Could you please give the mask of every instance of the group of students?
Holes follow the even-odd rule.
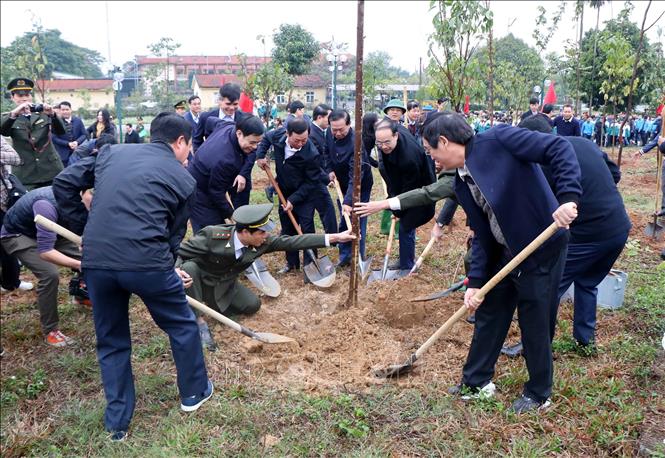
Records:
[[[387,105],[382,118],[370,112],[363,117],[363,132],[354,132],[348,112],[321,105],[314,109],[311,121],[304,120],[304,109],[295,109],[282,127],[266,133],[260,119],[237,110],[240,87],[225,84],[220,90],[219,108],[200,114],[195,129],[184,117],[162,112],[152,122],[149,145],[108,145],[59,172],[20,200],[8,211],[2,231],[2,246],[15,254],[31,251],[24,264],[39,277],[38,297],[44,276],[33,270],[35,259],[81,270],[92,303],[98,357],[107,403],[104,421],[113,441],[126,438],[135,403],[128,311],[129,297],[133,292],[143,300],[158,326],[169,335],[183,411],[194,411],[213,395],[213,385],[207,374],[201,345],[215,349],[208,327],[189,307],[185,293],[219,311],[254,313],[261,307],[258,296],[238,282],[238,276],[258,257],[270,251],[287,251],[286,273],[301,265],[299,250],[339,245],[339,268],[350,262],[350,244],[354,238],[341,220],[340,226],[326,186],[337,181],[345,198],[336,208],[345,213],[356,212],[361,218],[361,254],[364,259],[367,215],[388,208],[399,218],[400,270],[410,270],[415,259],[415,229],[431,221],[437,200],[446,199],[463,207],[473,232],[465,304],[476,316],[474,334],[460,384],[450,392],[466,397],[494,395],[493,369],[517,308],[529,380],[511,408],[518,413],[545,408],[550,404],[553,370],[551,347],[560,295],[572,281],[576,284],[574,336],[582,346],[594,345],[596,287],[619,255],[631,226],[615,184],[619,178],[609,159],[590,141],[551,135],[551,126],[538,116],[524,120],[520,128],[501,125],[477,135],[461,115],[448,112],[431,113],[412,130],[400,123],[408,109],[395,100]],[[269,217],[274,204],[248,205],[252,165],[267,168],[269,149],[275,162],[278,186],[287,201],[280,205],[281,237],[271,235],[274,226]],[[481,300],[477,295],[481,286],[555,220],[560,230]],[[83,252],[33,223],[37,213],[83,236]],[[352,200],[354,135],[362,135],[361,201]],[[372,165],[378,166],[389,198],[371,203]],[[10,123],[34,121],[23,101],[9,115]],[[315,212],[323,219],[326,234],[313,235]],[[286,214],[291,210],[306,235],[299,237]],[[189,219],[196,235],[183,243]],[[440,238],[443,221],[437,218],[432,234]],[[50,123],[58,122],[50,106],[43,110]],[[434,172],[435,160],[441,171],[437,181]]]

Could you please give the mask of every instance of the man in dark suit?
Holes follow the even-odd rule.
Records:
[[[562,136],[570,136],[581,137],[581,130],[579,122],[574,118],[572,105],[568,104],[564,104],[561,114],[554,119],[553,124],[557,131],[557,135]]]
[[[325,165],[324,163],[326,155],[326,138],[330,133],[328,129],[329,125],[329,121],[328,117],[333,108],[326,104],[319,104],[314,108],[310,124],[309,137],[321,156],[323,168],[321,174],[322,181],[326,186],[329,182],[328,175],[325,171]],[[323,194],[319,193],[314,199],[314,209],[319,215],[320,219],[325,231],[330,234],[337,231],[337,220],[335,214],[335,207],[328,191],[325,188]]]
[[[195,131],[198,125],[201,111],[201,98],[197,95],[193,95],[189,97],[188,102],[190,109],[186,112],[184,116],[187,121],[189,121],[192,126],[193,131]]]
[[[215,129],[218,124],[222,121],[229,121],[238,124],[245,118],[252,115],[239,110],[239,101],[241,92],[241,88],[237,84],[227,83],[220,88],[219,94],[219,108],[208,111],[201,114],[196,128],[194,131],[192,143],[194,154],[205,140]],[[249,155],[240,172],[236,177],[233,184],[236,188],[236,193],[234,194],[233,203],[235,207],[248,204],[251,188],[251,171],[255,161],[256,157],[253,153]]]
[[[529,110],[522,113],[520,120],[523,120],[530,116],[538,114],[539,112],[540,105],[539,100],[537,97],[532,97],[529,102]]]
[[[258,165],[262,168],[268,167],[268,163],[265,157],[268,149],[273,148],[277,175],[276,180],[287,202],[285,206],[279,206],[279,213],[282,230],[282,235],[293,235],[297,233],[287,214],[287,210],[291,210],[303,233],[315,233],[313,217],[313,196],[318,192],[324,192],[325,188],[321,178],[321,157],[316,148],[309,139],[309,124],[303,119],[294,119],[289,122],[288,126],[273,130],[266,134],[260,144],[256,153]],[[300,259],[298,251],[290,251],[286,253],[287,265],[279,273],[285,273],[300,267]],[[305,256],[304,264],[309,264],[312,260]]]
[[[125,140],[124,143],[136,143],[136,144],[140,143],[139,133],[135,131],[131,123],[127,123],[126,126],[125,136]]]
[[[193,201],[190,205],[191,221],[193,230],[197,232],[205,226],[223,224],[226,218],[230,218],[233,212],[233,208],[227,199],[227,192],[232,201],[237,194],[234,181],[247,161],[250,155],[254,155],[264,133],[264,127],[259,118],[251,116],[237,124],[229,121],[221,121],[210,136],[199,149],[188,167],[189,172],[195,179],[197,183]]]
[[[75,149],[87,139],[87,135],[85,126],[80,118],[72,115],[72,110],[71,105],[68,101],[64,101],[59,104],[60,110],[60,116],[64,123],[66,133],[61,135],[55,134],[51,137],[63,164],[67,164],[70,156]]]

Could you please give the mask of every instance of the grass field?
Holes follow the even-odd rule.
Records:
[[[77,338],[78,345],[61,349],[47,348],[42,342],[33,293],[2,295],[2,346],[8,351],[2,359],[0,402],[1,413],[0,454],[4,456],[102,456],[106,457],[265,456],[395,457],[400,456],[503,456],[526,457],[555,456],[665,456],[665,358],[659,344],[665,329],[665,265],[658,258],[660,244],[643,235],[642,230],[652,209],[655,189],[655,158],[645,156],[640,164],[625,163],[620,187],[635,226],[616,267],[630,274],[623,307],[615,311],[599,310],[597,356],[578,355],[571,335],[572,305],[562,304],[555,344],[555,382],[552,408],[545,413],[517,416],[507,410],[527,376],[523,361],[500,358],[496,378],[499,394],[495,399],[464,403],[446,394],[448,381],[460,379],[461,365],[447,375],[427,370],[429,361],[445,359],[448,355],[434,347],[422,361],[422,369],[402,382],[363,386],[341,383],[332,386],[304,388],[294,380],[279,384],[272,383],[285,372],[249,364],[255,356],[237,349],[241,336],[227,332],[216,355],[205,354],[217,389],[215,396],[195,414],[181,413],[168,341],[136,300],[131,309],[134,371],[137,389],[137,406],[127,442],[112,444],[103,429],[104,398],[95,355],[95,339],[90,313],[66,302],[66,281],[62,281],[60,318],[64,332]],[[443,255],[428,259],[422,272],[425,278],[440,282],[424,292],[439,290],[456,266]],[[381,253],[385,239],[377,235],[379,218],[371,219],[368,252]],[[264,202],[262,172],[257,171],[252,201]],[[253,327],[281,304],[273,303],[251,320]],[[342,318],[344,311],[323,316],[321,327]],[[451,340],[463,355],[468,347],[468,339]],[[427,241],[427,231],[419,232],[418,253]],[[282,257],[269,258],[271,268],[282,264]],[[298,296],[302,290],[291,288],[291,279],[286,295]],[[453,231],[464,236],[463,217]],[[375,183],[375,196],[381,186]]]

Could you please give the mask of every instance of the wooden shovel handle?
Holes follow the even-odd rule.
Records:
[[[275,189],[278,195],[280,202],[283,206],[286,206],[287,200],[286,200],[270,169],[267,165],[263,170],[264,170],[271,184]],[[290,219],[298,234],[301,235],[303,234],[299,224],[297,222],[290,209],[287,213]]]
[[[415,269],[421,268],[420,267],[424,261],[424,260],[429,253],[434,244],[435,244],[436,240],[433,236],[429,241],[422,253],[417,260],[415,265]]]
[[[338,181],[335,177],[333,181],[335,187],[340,205],[340,206],[344,206],[343,205],[344,198]],[[347,227],[348,230],[351,230],[352,225],[351,222],[349,215],[343,212],[343,210],[342,209],[342,214],[345,220]]]
[[[388,239],[385,256],[389,256],[392,250],[392,246],[394,238],[396,223],[398,219],[393,214],[391,217],[391,225],[390,227]]]
[[[475,297],[480,298],[484,298],[486,294],[522,262],[537,249],[547,240],[556,233],[559,228],[555,221],[550,225],[496,274],[476,293]],[[449,318],[415,353],[417,359],[435,342],[452,327],[452,325],[468,312],[466,306],[462,305],[451,318]]]
[[[49,230],[78,245],[82,245],[82,237],[74,233],[60,225],[48,219],[41,215],[36,215],[34,221],[41,226]]]

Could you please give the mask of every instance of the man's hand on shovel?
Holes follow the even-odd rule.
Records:
[[[477,292],[481,289],[477,288],[468,288],[465,293],[464,302],[465,305],[470,312],[474,313],[482,303],[485,297],[480,298],[476,297]]]
[[[569,225],[578,217],[577,204],[574,202],[567,202],[567,203],[560,205],[558,209],[552,214],[554,220],[560,228],[569,229]]]

